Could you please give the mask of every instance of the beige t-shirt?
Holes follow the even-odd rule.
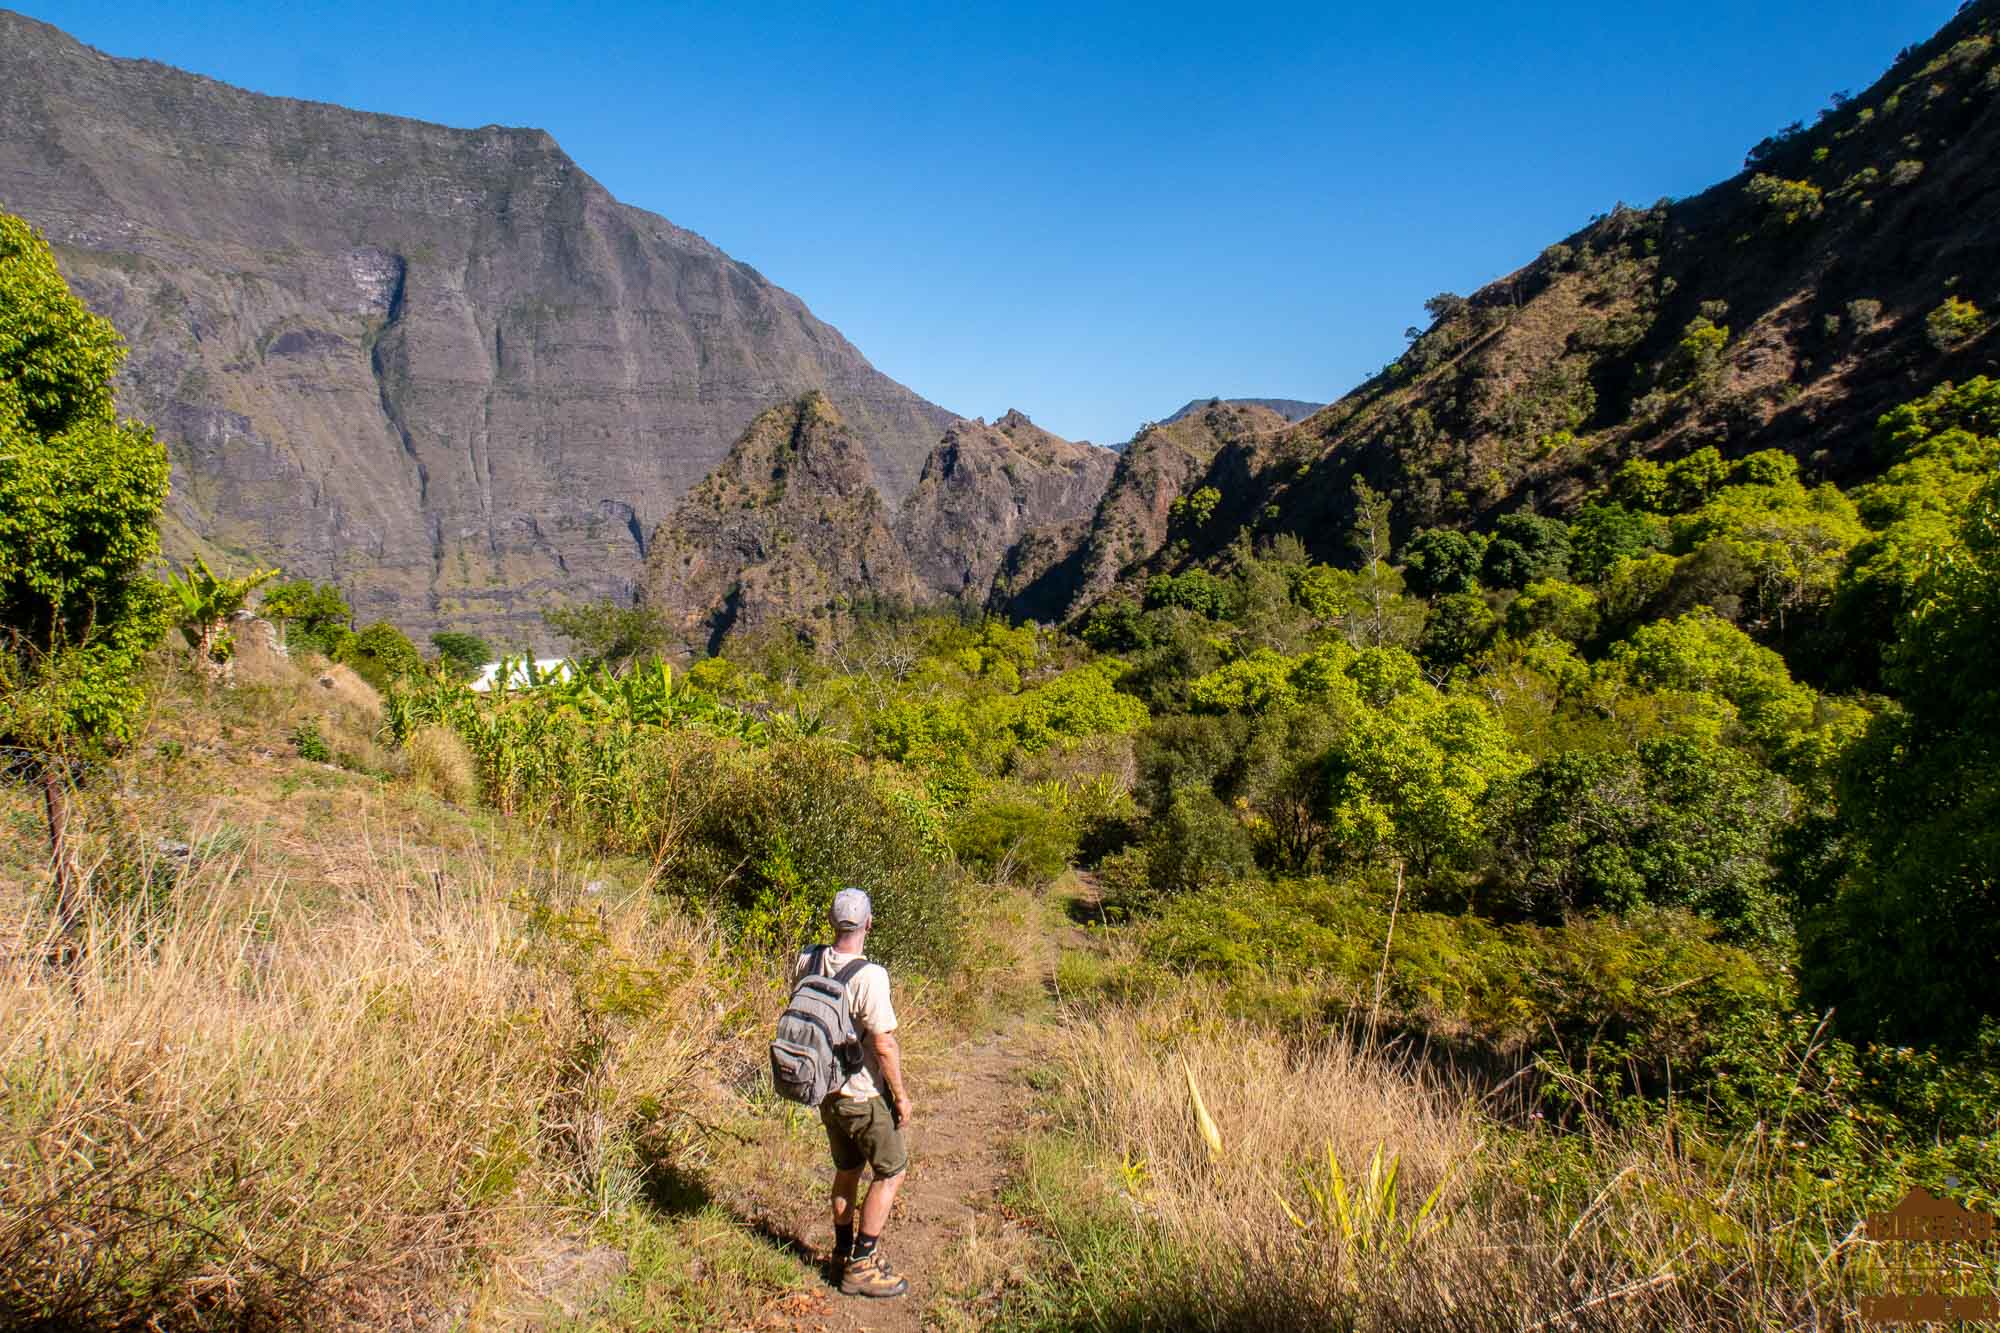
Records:
[[[882,966],[871,963],[861,969],[847,984],[846,991],[850,1014],[861,1040],[862,1068],[849,1077],[838,1093],[843,1098],[865,1101],[878,1095],[882,1086],[878,1057],[867,1039],[871,1035],[893,1032],[899,1024],[891,1002],[889,975]],[[862,955],[838,952],[829,947],[823,956],[821,974],[831,976]],[[793,964],[791,984],[807,974],[813,962],[813,950],[809,948],[801,953]]]

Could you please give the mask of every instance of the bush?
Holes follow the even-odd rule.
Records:
[[[1219,578],[1203,570],[1190,570],[1177,575],[1163,574],[1154,576],[1145,583],[1145,609],[1178,608],[1190,610],[1210,619],[1222,619],[1227,615],[1230,598],[1228,586]]]
[[[878,961],[936,977],[949,974],[961,954],[966,926],[964,886],[948,862],[941,830],[915,797],[876,784],[853,757],[828,744],[808,741],[775,746],[762,761],[729,774],[717,774],[689,828],[664,851],[662,873],[685,894],[721,906],[751,949],[782,957],[825,932],[824,915],[834,892],[848,884],[870,892],[877,919],[869,950]]]
[[[1808,181],[1784,179],[1760,173],[1754,176],[1744,190],[1762,212],[1766,230],[1782,231],[1819,218],[1823,212],[1822,191]]]
[[[1252,839],[1235,814],[1209,791],[1177,791],[1164,810],[1156,812],[1144,844],[1150,892],[1158,897],[1194,892],[1231,882],[1254,873],[1255,863]]]
[[[1483,569],[1485,580],[1492,587],[1521,588],[1536,580],[1567,577],[1571,555],[1571,542],[1567,525],[1558,520],[1525,513],[1514,513],[1501,518],[1485,551]]]
[[[425,668],[422,657],[411,640],[393,625],[385,621],[376,621],[348,639],[339,650],[339,660],[351,668],[379,690],[385,690],[396,680],[421,674]]]
[[[472,755],[455,733],[445,727],[433,724],[418,728],[405,743],[412,780],[436,796],[459,805],[470,805],[479,795],[478,775]]]
[[[951,847],[961,863],[995,881],[1033,887],[1055,878],[1065,869],[1077,850],[1078,832],[1073,819],[1027,792],[1003,791],[970,803],[951,827]]]
[[[333,752],[324,737],[316,720],[309,719],[299,723],[292,732],[291,739],[300,758],[310,762],[331,763],[333,759]]]
[[[1986,315],[1972,302],[1952,295],[1930,312],[1926,319],[1927,337],[1938,351],[1948,351],[1972,339],[1984,331],[1987,325]]]
[[[477,635],[455,631],[442,631],[431,635],[431,643],[438,652],[442,663],[458,678],[471,678],[485,665],[496,660],[496,655],[490,645]]]

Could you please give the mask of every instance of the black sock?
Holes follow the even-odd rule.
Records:
[[[854,1226],[850,1224],[836,1224],[834,1228],[835,1237],[834,1254],[843,1258],[851,1255],[854,1248]]]
[[[864,1233],[857,1236],[851,1258],[857,1260],[865,1259],[875,1253],[879,1240],[879,1235],[869,1235]]]

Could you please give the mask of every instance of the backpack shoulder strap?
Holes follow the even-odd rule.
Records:
[[[810,961],[807,972],[803,975],[825,975],[825,959],[829,946],[822,944],[814,945],[810,953]]]
[[[853,960],[842,968],[834,977],[844,986],[849,985],[860,972],[870,965],[870,961],[864,957]]]

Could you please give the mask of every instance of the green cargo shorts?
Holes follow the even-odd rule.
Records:
[[[857,1171],[867,1164],[878,1181],[900,1175],[907,1169],[908,1159],[903,1137],[885,1100],[878,1095],[863,1101],[835,1095],[821,1105],[821,1118],[826,1128],[834,1164],[840,1171]]]

